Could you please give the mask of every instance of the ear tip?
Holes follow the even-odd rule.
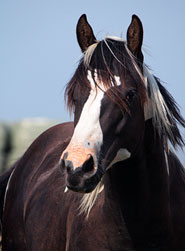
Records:
[[[139,22],[141,25],[142,23],[139,17],[135,14],[133,14],[132,17],[132,21],[137,20],[135,21]]]
[[[85,13],[81,15],[79,19],[80,20],[78,21],[83,20],[87,21],[87,17]]]
[[[132,17],[132,19],[137,18],[138,20],[139,17],[135,14],[133,14]]]

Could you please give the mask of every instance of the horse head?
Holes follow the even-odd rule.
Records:
[[[127,42],[121,39],[113,37],[108,37],[101,41],[97,41],[91,27],[88,23],[85,15],[82,15],[77,24],[77,38],[81,49],[84,54],[82,59],[72,79],[67,86],[66,93],[68,100],[68,106],[74,110],[74,122],[75,126],[74,133],[69,144],[61,156],[62,168],[66,170],[67,174],[67,187],[75,191],[84,192],[91,192],[96,186],[108,168],[115,163],[131,157],[138,149],[142,141],[144,129],[145,116],[144,105],[146,102],[146,96],[145,87],[142,76],[142,71],[143,55],[141,51],[143,36],[143,31],[142,24],[138,17],[134,15],[127,32]]]

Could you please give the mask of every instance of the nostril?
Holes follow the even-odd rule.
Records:
[[[84,173],[90,172],[94,170],[94,161],[92,156],[91,154],[88,160],[85,160],[87,161],[83,164],[82,169]]]
[[[65,166],[68,174],[69,173],[73,170],[73,165],[72,161],[67,160],[63,161],[65,162]]]
[[[70,164],[68,167],[67,165],[67,169],[66,167],[68,174],[70,172],[72,168],[71,168]]]

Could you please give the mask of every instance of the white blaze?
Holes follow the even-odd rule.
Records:
[[[96,87],[96,85],[92,77],[92,75],[90,71],[88,71],[88,75],[87,77],[90,83],[91,87],[90,93],[88,98],[86,102],[83,107],[79,120],[75,128],[73,136],[71,140],[70,144],[80,144],[84,146],[86,148],[95,148],[99,150],[103,140],[103,135],[100,124],[99,119],[100,114],[101,102],[103,98],[105,89],[102,84],[101,85],[98,81],[98,85],[101,87],[100,88]],[[97,79],[95,75],[95,79],[97,82]]]

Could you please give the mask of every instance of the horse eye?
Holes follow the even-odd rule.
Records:
[[[134,99],[136,96],[136,90],[132,90],[128,91],[128,93],[126,95],[126,100],[128,103],[132,103]]]

